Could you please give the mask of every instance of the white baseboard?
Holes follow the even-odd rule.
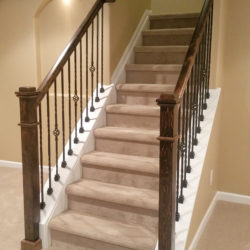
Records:
[[[243,195],[232,193],[217,191],[207,211],[200,224],[194,237],[190,246],[189,245],[189,250],[195,250],[199,241],[199,240],[203,233],[213,211],[217,202],[220,201],[225,201],[229,202],[242,204],[246,205],[250,205],[250,196]]]
[[[0,160],[0,167],[4,167],[11,168],[21,169],[22,168],[22,164],[21,162],[17,162],[11,161]],[[43,169],[44,167],[44,172],[47,173],[49,168],[48,166],[44,166]]]

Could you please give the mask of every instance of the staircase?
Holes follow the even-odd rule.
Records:
[[[163,15],[150,17],[150,29],[143,31],[143,46],[134,47],[134,64],[126,65],[126,83],[116,84],[117,98],[117,103],[106,107],[106,127],[99,128],[94,131],[95,139],[95,151],[83,155],[81,159],[82,167],[82,178],[78,181],[69,185],[66,189],[68,200],[68,210],[52,219],[49,225],[51,231],[52,249],[83,250],[154,250],[157,242],[158,226],[159,168],[159,141],[156,139],[159,135],[160,109],[156,104],[156,99],[163,93],[172,93],[175,87],[199,14],[186,14],[182,15]]]

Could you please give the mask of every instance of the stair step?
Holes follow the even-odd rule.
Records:
[[[156,29],[146,30],[142,32],[143,36],[143,45],[146,46],[154,46],[175,45],[189,45],[194,31],[194,28],[179,28],[175,29]]]
[[[153,129],[157,129],[159,128],[160,116],[160,109],[158,106],[140,105],[114,104],[116,105],[108,105],[106,108],[107,116],[106,121],[107,119],[107,126],[120,127],[132,128]]]
[[[138,64],[182,64],[183,62],[188,49],[188,46],[138,46],[134,48],[135,54],[135,63]]]
[[[182,65],[180,64],[158,64],[160,65],[154,64],[130,64],[126,66],[126,79],[128,83],[132,83],[136,82],[140,83],[161,84],[172,84],[170,85],[176,84],[177,81],[179,76]]]
[[[81,159],[82,164],[97,167],[102,167],[106,168],[124,170],[124,171],[139,172],[143,174],[148,174],[156,176],[158,176],[159,172],[159,158],[144,157],[129,155],[109,153],[105,152],[94,151],[92,152],[84,155]]]
[[[52,231],[52,240],[54,238],[53,233],[56,232],[55,238],[57,238],[56,241],[61,241],[68,245],[68,249],[75,249],[76,245],[82,246],[82,250],[87,248],[98,250],[123,250],[127,249],[144,250],[154,250],[156,243],[156,236],[149,230],[140,226],[122,223],[98,217],[91,216],[84,214],[80,214],[73,211],[69,210],[54,218],[50,223],[49,226]],[[71,238],[73,238],[72,242],[73,246],[69,243]]]
[[[81,160],[83,168],[82,169],[82,175],[84,179],[87,179],[99,181],[107,183],[117,184],[132,187],[155,190],[159,190],[159,159],[157,158],[143,157],[128,155],[110,153],[104,152],[94,151],[83,156]]]
[[[182,28],[195,27],[197,22],[200,15],[199,13],[191,13],[187,14],[183,14],[165,15],[154,15],[150,16],[150,28],[153,29],[157,29],[176,28]]]
[[[81,180],[67,186],[66,191],[69,196],[75,196],[107,202],[128,206],[153,210],[157,211],[158,203],[158,192],[152,190],[129,187],[121,185],[112,184],[90,180],[81,179]]]
[[[96,140],[96,150],[99,151],[109,152],[122,154],[135,155],[150,157],[158,157],[159,151],[159,143],[157,139],[156,139],[159,134],[159,130],[143,129],[130,128],[112,127],[106,127],[100,128],[95,130],[94,132]]]
[[[117,103],[121,104],[138,105],[151,105],[156,106],[157,104],[155,100],[159,98],[161,93],[173,93],[175,87],[174,83],[173,85],[161,84],[149,84],[128,83],[124,84],[118,84],[116,85],[117,95]]]

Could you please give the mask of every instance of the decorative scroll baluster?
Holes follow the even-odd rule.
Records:
[[[40,158],[40,179],[41,191],[41,195],[40,208],[43,209],[44,209],[46,204],[45,205],[44,198],[44,183],[43,185],[44,179],[43,162],[43,140],[42,133],[43,135],[42,126],[42,108],[40,103],[38,107],[39,113],[39,136]]]
[[[55,128],[53,132],[53,134],[55,137],[55,152],[56,168],[56,173],[54,177],[54,179],[55,181],[59,181],[60,177],[59,173],[58,172],[58,137],[60,134],[60,132],[58,128],[58,124],[57,109],[57,83],[55,79],[54,86],[54,98],[55,114]]]
[[[94,22],[93,20],[92,27],[91,44],[91,68],[90,66],[91,78],[91,106],[90,111],[93,112],[95,111],[93,96],[94,90],[94,73],[96,69],[94,65]]]
[[[65,158],[65,121],[64,104],[64,72],[62,67],[61,74],[61,85],[62,101],[62,140],[63,156],[63,160],[61,164],[62,169],[63,168],[66,168],[67,164]]]
[[[198,56],[197,54],[198,64],[198,87],[197,85],[198,89],[198,96],[197,101],[198,105],[197,108],[198,106],[197,118],[197,122],[196,133],[201,133],[200,121],[200,117],[201,101],[201,82],[202,76],[201,59],[201,45],[199,48]]]
[[[79,131],[79,133],[84,133],[83,122],[83,99],[82,101],[83,95],[83,88],[82,73],[82,40],[80,40],[80,115],[81,123]]]
[[[71,121],[72,123],[71,118],[71,68],[70,57],[68,60],[68,113],[69,111],[68,115],[68,119],[69,133],[69,144],[68,155],[73,155],[72,145],[72,141],[71,132],[72,131],[71,126]]]
[[[103,91],[105,91],[103,86],[104,82],[103,73],[104,75],[104,9],[102,6],[101,13],[102,11],[101,20],[101,87],[100,92],[103,93],[105,92]]]
[[[74,143],[77,144],[79,143],[77,127],[77,104],[79,100],[78,94],[77,91],[78,91],[77,86],[77,61],[76,48],[74,51],[74,69],[75,77],[74,94],[73,99],[74,103],[75,117],[75,134]]]
[[[180,150],[177,150],[177,165],[176,188],[176,221],[179,221],[180,217],[179,208],[179,191],[181,187],[180,186],[181,181],[180,180]],[[180,135],[180,126],[181,110],[179,107],[178,116],[178,135]],[[177,148],[180,149],[180,138],[178,138],[177,144]]]
[[[88,37],[88,29],[86,32],[86,113],[85,122],[89,122],[90,119],[89,118],[88,111],[89,113],[88,102],[88,92],[89,90],[88,85],[89,87],[88,83],[89,79],[88,72],[89,68],[88,70],[88,42],[89,44]]]
[[[97,48],[96,49],[97,53],[96,51],[96,95],[95,102],[99,102],[100,100],[99,95],[98,97],[99,93],[99,86],[98,88],[99,80],[99,12],[97,15],[97,20],[96,29],[97,27],[96,36],[97,36],[96,39],[97,39],[96,44]]]
[[[48,195],[51,195],[53,192],[52,186],[51,173],[51,146],[50,129],[50,110],[49,95],[49,91],[46,96],[47,98],[47,127],[48,143],[48,159],[49,175],[48,177],[49,181],[49,186],[47,192]]]

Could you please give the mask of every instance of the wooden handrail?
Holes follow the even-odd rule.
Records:
[[[37,90],[39,93],[39,95],[37,99],[37,104],[39,104],[46,94],[51,86],[53,82],[72,53],[73,52],[83,36],[86,32],[91,24],[95,18],[97,14],[102,7],[104,3],[108,3],[115,2],[115,0],[97,0],[93,6],[89,13],[84,20],[75,33],[71,40],[66,47],[59,57],[55,64],[51,69]]]
[[[213,4],[213,0],[205,0],[200,16],[193,35],[191,41],[190,45],[183,64],[177,83],[174,91],[172,95],[168,93],[163,93],[158,101],[159,105],[161,103],[168,103],[179,102],[183,97],[185,90],[186,90],[188,81],[190,77],[193,66],[194,65],[196,56],[198,52],[199,46],[201,42],[202,37],[209,14],[210,9]]]

